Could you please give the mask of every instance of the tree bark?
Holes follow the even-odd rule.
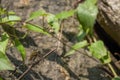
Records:
[[[109,34],[119,45],[120,47],[120,0],[99,0],[98,5],[99,11],[97,19],[98,22],[105,31],[107,34],[108,32],[108,36]]]

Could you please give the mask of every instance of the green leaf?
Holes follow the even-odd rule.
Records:
[[[98,0],[87,0],[87,3],[90,4],[95,5],[96,4]]]
[[[98,60],[99,59],[107,55],[107,51],[105,47],[104,48],[104,43],[102,41],[98,41],[94,43],[93,43],[88,47],[94,58],[95,56]]]
[[[0,80],[4,80],[1,78],[0,76]]]
[[[47,17],[47,21],[49,25],[53,28],[56,33],[58,33],[60,26],[58,20],[55,15],[51,14],[48,14]]]
[[[111,80],[120,80],[120,77],[116,77]]]
[[[64,11],[60,13],[56,14],[56,18],[60,19],[61,20],[62,20],[74,15],[75,10],[71,10],[67,11]]]
[[[0,51],[3,53],[5,53],[6,48],[9,38],[9,36],[5,33],[3,33],[1,38],[0,45]]]
[[[87,41],[85,39],[84,41],[76,43],[76,44],[72,46],[71,50],[65,54],[65,57],[70,55],[74,54],[75,51],[88,45]]]
[[[107,51],[107,55],[101,58],[100,61],[104,64],[110,63],[111,61],[110,53],[108,52]]]
[[[5,14],[6,12],[6,10],[4,8],[0,7],[0,16]]]
[[[95,6],[96,0],[87,0],[83,3],[79,4],[79,5],[77,9],[77,13],[78,19],[81,25],[82,25],[85,32],[90,31],[87,33],[92,34],[93,32],[93,28],[95,21],[98,11],[98,9],[96,5]]]
[[[0,70],[14,70],[15,69],[5,54],[6,53],[4,53],[0,51]]]
[[[40,16],[44,16],[48,14],[43,10],[39,10],[31,13],[29,18],[26,20],[27,22]]]
[[[14,68],[7,57],[5,53],[6,48],[9,38],[7,34],[5,33],[3,33],[1,38],[0,45],[0,70],[14,70]]]
[[[79,34],[78,32],[77,37],[78,41],[81,41],[85,38],[86,34],[84,31],[81,24],[80,26],[79,24],[78,30],[79,28]]]
[[[80,41],[84,39],[86,35],[87,34],[83,31],[81,31],[77,34],[77,38],[79,42]]]
[[[6,23],[12,26],[18,21],[22,20],[21,19],[20,17],[13,15],[9,15],[9,16],[2,18],[2,23]]]
[[[10,15],[2,19],[2,21],[3,23],[11,21],[11,22],[14,21],[12,22],[16,21],[20,21],[22,19],[18,16],[14,15]]]
[[[28,23],[25,25],[23,26],[32,31],[33,31],[45,34],[49,35],[49,33],[43,30],[43,28],[39,26],[35,25],[33,25]]]
[[[11,11],[10,12],[9,10],[8,15],[15,15],[15,12]]]
[[[111,60],[110,55],[105,47],[103,42],[99,40],[100,41],[98,41],[94,43],[93,43],[88,47],[93,57],[97,58],[98,59],[103,63],[109,63]]]
[[[18,39],[16,38],[14,41],[15,46],[18,50],[18,52],[19,50],[23,60],[24,61],[26,56],[26,52],[24,47]]]

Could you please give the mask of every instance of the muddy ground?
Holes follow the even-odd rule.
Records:
[[[63,54],[67,52],[70,48],[64,44],[62,42],[59,50],[56,51],[50,54],[43,60],[34,66],[22,79],[23,80],[110,80],[110,78],[108,74],[103,70],[99,68],[100,64],[99,62],[92,59],[87,56],[86,56],[82,54],[86,54],[86,50],[84,49],[80,49],[79,52],[77,52],[74,54],[66,58],[61,57],[60,54]],[[56,48],[58,40],[52,37],[37,33],[33,32],[29,32],[28,37],[21,41],[24,45],[26,49],[27,53],[26,62],[25,60],[25,65],[22,64],[21,58],[19,52],[17,51],[15,47],[9,47],[7,51],[7,54],[12,63],[17,67],[17,70],[15,71],[4,71],[0,72],[0,76],[4,78],[6,80],[17,80],[20,75],[31,65],[33,61],[29,59],[31,54],[32,54],[33,50],[37,48],[38,52],[43,55],[48,53],[51,50],[55,48]],[[73,7],[74,0],[65,0],[30,0],[30,2],[29,6],[21,8],[19,6],[18,0],[2,0],[2,5],[10,10],[15,11],[17,15],[21,16],[23,20],[24,20],[29,17],[29,14],[34,11],[38,10],[43,9],[48,12],[55,14],[60,12],[66,10],[72,9]],[[72,17],[64,21],[64,24],[62,38],[63,39],[62,41],[71,46],[73,44],[77,42],[76,35],[78,32],[78,28],[77,26],[79,25],[75,17]],[[42,26],[43,24],[43,22],[40,17],[40,19],[36,19],[31,22]],[[37,57],[38,60],[41,57]],[[21,25],[17,25],[18,27]]]

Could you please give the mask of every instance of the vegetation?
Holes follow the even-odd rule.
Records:
[[[22,28],[25,28],[31,31],[41,33],[49,36],[53,36],[53,34],[52,34],[41,26],[34,24],[30,23],[31,20],[35,19],[40,16],[46,19],[47,23],[51,26],[51,28],[56,35],[58,35],[60,32],[61,25],[62,21],[68,18],[69,17],[73,16],[74,14],[77,15],[78,19],[79,23],[80,21],[80,25],[79,27],[80,31],[78,34],[77,39],[78,37],[78,42],[72,46],[70,51],[69,51],[64,55],[65,57],[70,55],[74,54],[75,51],[81,49],[79,48],[87,47],[88,49],[91,53],[90,55],[95,58],[99,60],[103,65],[106,64],[107,64],[109,68],[110,68],[114,75],[114,78],[111,80],[120,80],[120,77],[117,75],[112,66],[110,63],[111,62],[110,53],[106,48],[101,40],[97,40],[94,35],[93,27],[95,22],[98,11],[97,6],[96,7],[97,0],[86,0],[86,1],[80,4],[79,5],[75,10],[64,11],[55,15],[47,12],[43,10],[39,10],[32,13],[31,14],[27,20],[23,21],[22,20],[19,16],[16,16],[14,12],[10,11],[9,12],[5,9],[1,7],[0,10],[0,27],[3,29],[0,40],[0,70],[13,70],[15,69],[14,65],[12,65],[8,58],[6,54],[6,51],[8,44],[13,45],[20,51],[23,62],[25,61],[26,53],[24,47],[20,41],[20,39],[24,39],[26,37],[27,33],[21,34],[19,35],[18,31],[17,31],[16,27],[13,27],[19,22],[23,23],[22,24]],[[0,80],[2,80],[1,77]]]

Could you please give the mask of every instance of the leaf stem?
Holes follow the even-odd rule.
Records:
[[[95,36],[92,36],[93,43],[94,42],[96,42],[97,41]]]
[[[115,71],[110,63],[108,63],[108,65],[114,76],[114,77],[118,77],[117,73]]]

